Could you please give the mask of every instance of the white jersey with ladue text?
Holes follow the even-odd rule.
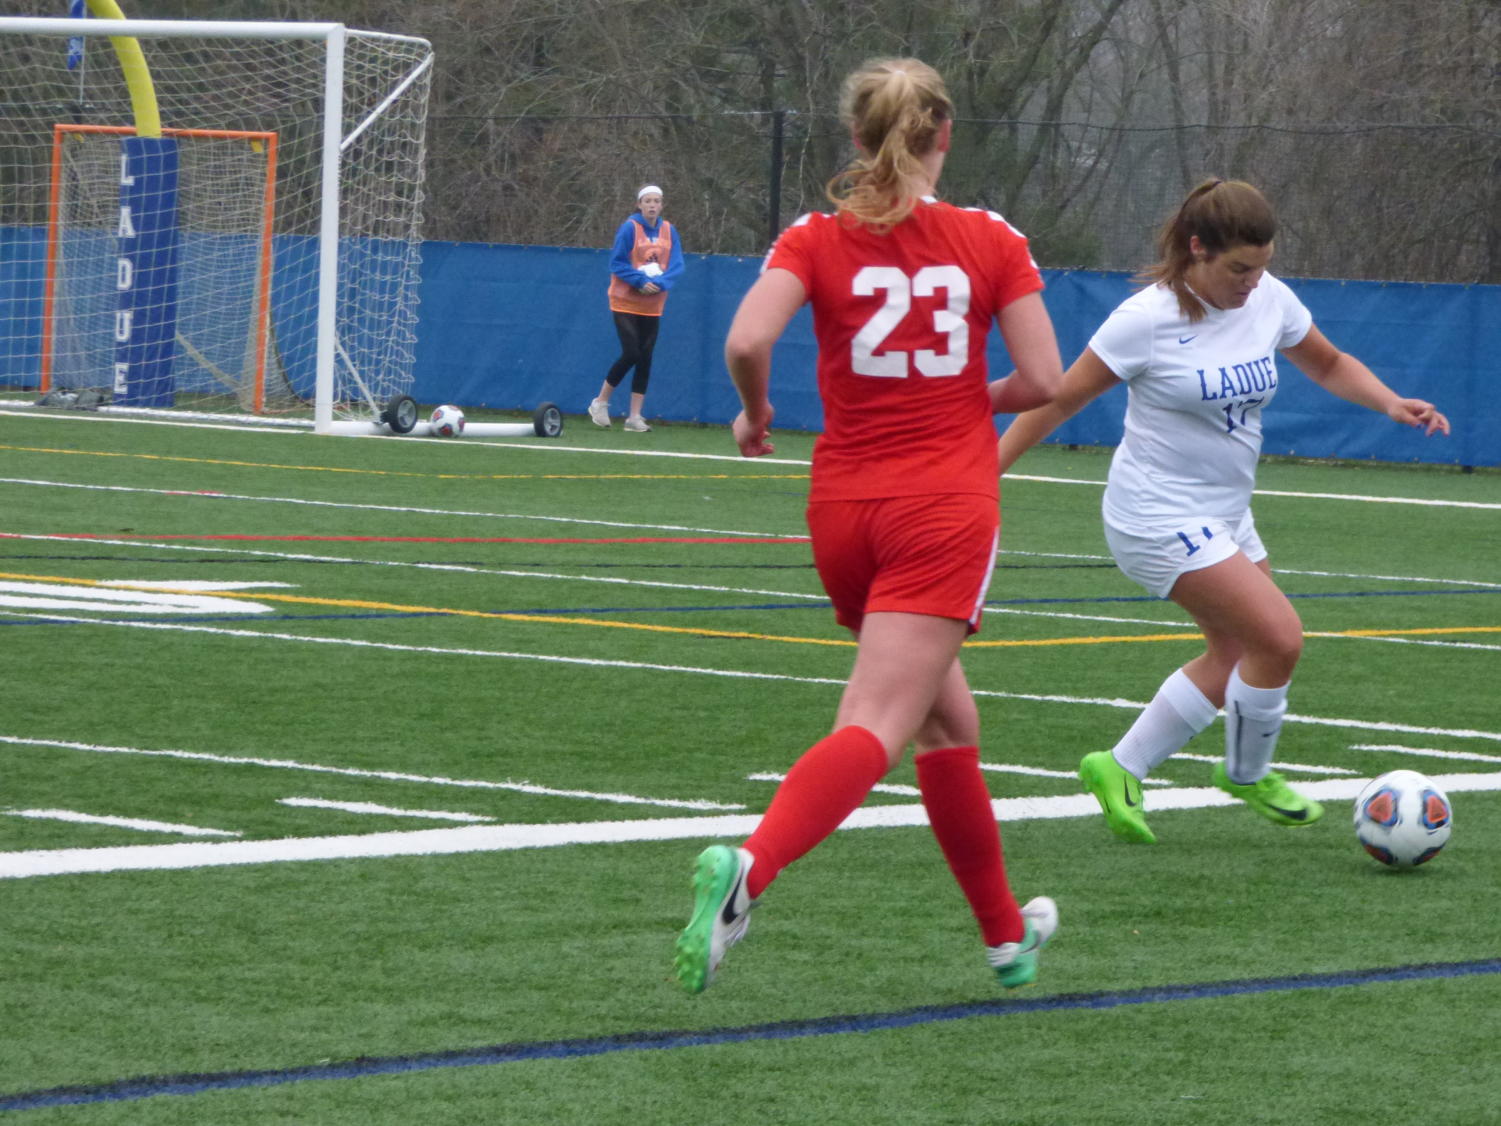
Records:
[[[1283,282],[1266,273],[1243,307],[1223,310],[1207,307],[1204,319],[1190,324],[1172,291],[1161,285],[1149,286],[1120,304],[1089,342],[1089,347],[1129,389],[1124,434],[1112,461],[1104,502],[1105,514],[1120,523],[1159,522],[1196,514],[1234,520],[1249,507],[1262,440],[1261,413],[1278,390],[1277,351],[1299,344],[1312,324],[1310,312]]]

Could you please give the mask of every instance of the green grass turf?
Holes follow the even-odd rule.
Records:
[[[746,775],[781,771],[826,728],[853,653],[831,621],[800,543],[499,543],[0,539],[6,575],[99,580],[281,582],[268,615],[59,612],[88,621],[63,625],[0,608],[9,673],[0,735],[670,799],[764,808],[771,786]],[[686,916],[688,865],[707,838],[415,857],[66,875],[3,881],[0,1095],[61,1085],[451,1051],[502,1043],[742,1026],[994,1000],[972,923],[924,828],[840,832],[776,884],[713,991],[689,999],[670,980],[671,938]],[[83,1123],[851,1122],[1342,1122],[1377,1099],[1384,1115],[1495,1121],[1488,1027],[1501,982],[1484,976],[1168,1002],[1105,1010],[1000,1014],[892,1030],[337,1080],[30,1111],[20,1121]],[[646,436],[570,428],[558,442],[366,441],[5,416],[0,478],[113,487],[4,484],[0,532],[104,536],[625,537],[801,533],[806,465],[627,456],[634,449],[723,455],[734,451],[723,429],[666,426]],[[1392,875],[1357,850],[1343,801],[1310,830],[1279,831],[1238,808],[1154,813],[1159,848],[1118,846],[1095,817],[1003,826],[1016,891],[1057,897],[1064,924],[1026,998],[1494,958],[1501,797],[1457,793],[1455,840],[1427,869]],[[1083,751],[1111,745],[1133,712],[1098,701],[1144,701],[1194,642],[1118,639],[1191,630],[1174,606],[1145,599],[1108,564],[1098,528],[1098,486],[1025,479],[1104,480],[1100,451],[1039,449],[1005,486],[1005,546],[982,641],[1054,641],[1044,646],[971,648],[964,661],[981,698],[986,759],[1069,773]],[[446,822],[282,806],[290,796],[456,811],[523,825],[690,816],[680,809],[215,761],[1,743],[5,809],[59,808],[233,830],[248,840],[445,828]],[[1501,645],[1498,511],[1265,495],[1257,520],[1309,631],[1486,629],[1403,638]],[[1501,755],[1492,693],[1496,651],[1311,636],[1295,685],[1292,712],[1305,717],[1490,732],[1488,739],[1289,722],[1278,758],[1352,770],[1498,771],[1496,764],[1350,749],[1357,742]],[[1501,474],[1270,461],[1263,489],[1501,504]],[[180,835],[0,815],[0,852],[173,843]],[[1069,777],[989,774],[996,796],[1075,794]],[[1208,763],[1175,759],[1161,775],[1180,787],[1207,785]],[[798,680],[733,679],[642,666],[734,670]],[[779,457],[807,459],[807,435],[781,435]],[[1458,594],[1419,578],[1485,583]],[[589,664],[544,663],[496,653],[564,657]],[[1215,754],[1218,726],[1188,749]],[[907,763],[886,781],[912,785]]]

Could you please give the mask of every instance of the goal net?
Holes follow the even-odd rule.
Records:
[[[0,387],[31,392],[42,402],[298,420],[332,431],[344,420],[373,420],[412,389],[426,116],[432,55],[427,41],[332,25],[0,18],[0,307]]]

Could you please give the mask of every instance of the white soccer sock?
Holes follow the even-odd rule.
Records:
[[[1113,755],[1118,764],[1139,779],[1145,778],[1151,771],[1178,751],[1214,721],[1218,711],[1180,668],[1165,680],[1152,700],[1113,749]]]
[[[1258,781],[1268,773],[1286,710],[1289,684],[1271,688],[1252,687],[1241,681],[1238,664],[1231,672],[1226,689],[1226,740],[1225,771],[1231,782],[1244,785]]]

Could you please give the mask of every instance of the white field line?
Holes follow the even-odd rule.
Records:
[[[1406,504],[1430,507],[1466,508],[1484,510],[1501,510],[1501,504],[1485,502],[1455,501],[1421,498],[1385,497],[1356,494],[1344,494],[1263,489],[1258,488],[1253,491],[1253,495],[1300,499],[1316,499],[1401,505]],[[1003,480],[1008,481],[1022,480],[1042,483],[1105,487],[1105,481],[1007,473]]]
[[[918,788],[903,784],[878,783],[871,788],[872,793],[909,797],[917,797],[921,795]],[[771,772],[757,772],[746,775],[747,780],[752,781],[780,783],[786,777],[785,773]]]
[[[372,559],[225,546],[164,543],[135,539],[90,539],[82,542],[72,537],[41,534],[0,533],[0,538],[47,542],[90,543],[103,546],[151,547],[155,550],[260,557],[281,561],[350,564],[505,577],[756,596],[827,603],[827,596],[821,593],[668,582],[664,581],[480,567],[472,565]],[[1191,621],[1080,614],[1060,611],[1027,610],[987,604],[988,613],[1126,624],[1140,624],[1171,628],[1192,628]],[[1348,638],[1338,634],[1312,632],[1308,635],[1343,640],[1392,642],[1450,648],[1492,649],[1501,647],[1471,642],[1455,642],[1427,639],[1367,637]],[[1487,586],[1493,584],[1471,584],[1466,580],[1408,577],[1409,582]],[[1354,574],[1334,577],[1396,579],[1392,576],[1366,576]],[[1044,555],[1050,558],[1063,557],[1053,553],[1011,553],[1002,554]],[[750,536],[759,533],[733,533]]]
[[[1076,781],[1078,776],[1076,772],[1066,772],[1012,764],[982,763],[979,768],[984,771]],[[903,784],[879,784],[871,791],[902,796],[920,796],[920,789]],[[768,772],[757,772],[746,776],[749,781],[780,782],[786,778],[786,773]],[[1143,785],[1168,786],[1173,783],[1161,779],[1149,778],[1143,780]]]
[[[215,423],[182,419],[164,419],[111,414],[107,416],[109,422],[189,428],[235,431],[246,433],[277,434],[305,434],[311,432],[302,428],[292,429],[267,423],[249,424]],[[59,422],[98,422],[102,417],[92,412],[66,412],[54,413],[44,410],[37,410],[30,404],[19,406],[7,403],[0,405],[0,414]]]
[[[1501,503],[1444,500],[1425,498],[1384,497],[1367,495],[1256,489],[1253,495],[1303,499],[1317,499],[1347,502],[1421,506],[1425,507],[1456,508],[1483,510],[1501,510]]]
[[[1063,779],[1076,781],[1078,777],[1077,772],[1056,771],[1013,764],[987,763],[982,762],[979,768],[984,771]],[[1142,785],[1155,786],[1169,786],[1172,782],[1154,778],[1142,779]]]
[[[1280,762],[1276,762],[1271,765],[1279,771],[1332,775],[1356,775],[1361,772],[1352,769],[1328,766],[1319,766]],[[1172,758],[1211,763],[1221,762],[1224,756],[1215,756],[1192,753],[1179,752]],[[1501,763],[1501,758],[1493,760]]]
[[[605,843],[611,844],[690,839],[709,841],[744,838],[760,821],[760,815],[738,815],[539,825],[492,825],[326,837],[216,843],[197,843],[0,853],[0,879],[133,870],[168,870],[264,863],[403,856],[433,856]],[[1090,795],[995,799],[991,805],[998,820],[1005,823],[1098,816],[1098,805]],[[921,803],[862,807],[850,815],[840,829],[921,827],[928,823]],[[1235,805],[1237,800],[1213,787],[1154,790],[1152,804],[1154,817],[1170,811]],[[1432,780],[1447,793],[1501,791],[1501,773],[1435,775]],[[1365,779],[1338,779],[1303,784],[1299,792],[1323,802],[1353,800],[1365,783]]]
[[[246,433],[303,437],[313,436],[311,426],[273,425],[258,423],[209,422],[198,420],[109,415],[107,421],[149,425],[236,431]],[[545,447],[551,452],[586,454],[614,454],[619,456],[694,459],[720,461],[744,461],[739,454],[716,454],[646,450],[628,450],[582,447],[552,444]],[[101,416],[90,412],[57,412],[38,411],[30,404],[0,403],[0,414],[62,422],[98,422]],[[519,441],[486,439],[466,434],[461,441],[449,443],[454,447],[493,450],[496,446],[526,450],[540,449],[541,445],[533,446],[530,440]],[[380,439],[409,443],[423,441],[409,436],[370,433],[358,435],[361,440]],[[757,459],[757,464],[809,465],[809,461],[768,457]]]
[[[58,809],[0,809],[0,814],[30,819],[99,825],[148,832],[165,832],[188,836],[211,837],[241,837],[238,832],[134,818],[86,814],[81,812]]]
[[[1157,619],[1086,614],[1056,611],[1019,609],[1005,606],[998,606],[987,603],[984,610],[987,615],[994,614],[1044,618],[1048,619],[1090,621],[1118,624],[1137,624],[1165,628],[1194,628],[1194,623],[1185,616],[1174,619]]]
[[[304,498],[213,493],[0,477],[0,484],[95,490],[205,499],[276,503],[386,512],[406,512],[467,518],[472,517],[519,521],[533,521],[638,531],[670,531],[688,534],[801,539],[801,534],[773,532],[715,529],[597,520],[583,518],[376,505],[310,500]],[[297,561],[345,562],[477,573],[514,574],[509,572],[453,565],[332,557],[303,553],[279,552],[222,546],[165,544],[147,539],[87,540],[112,546],[141,546],[146,543],[158,549],[200,552],[236,553]],[[1366,579],[1462,586],[1501,587],[1501,584],[1441,577],[1380,575],[1273,568],[1278,573],[1352,579]],[[1108,562],[1111,557],[1094,554],[1002,551],[1002,556],[1071,559]],[[49,541],[73,539],[58,536],[7,534],[6,538],[31,539]],[[750,591],[746,592],[793,598],[821,597],[801,593]],[[592,581],[582,576],[548,576],[581,581]]]
[[[1303,499],[1322,499],[1374,503],[1501,510],[1501,504],[1492,503],[1328,493],[1262,489],[1255,489],[1253,495]],[[527,442],[497,441],[488,444],[529,452],[546,453],[594,453],[633,457],[662,457],[717,461],[745,462],[740,455],[609,449],[585,449]],[[1104,488],[1106,481],[1100,480],[1008,473],[1003,480]],[[767,457],[754,459],[756,464],[811,466],[811,460]]]
[[[1460,752],[1429,748],[1422,748],[1393,744],[1352,744],[1350,749],[1362,751],[1381,752],[1394,752],[1422,757],[1501,764],[1501,757],[1472,752]]]
[[[1381,574],[1368,574],[1352,575],[1330,571],[1274,568],[1277,573],[1303,576],[1341,578],[1358,578],[1383,581],[1404,582],[1420,581],[1427,582],[1452,583],[1458,585],[1491,589],[1501,589],[1501,582],[1489,582],[1477,580],[1419,579],[1410,576]]]
[[[494,519],[513,521],[529,521],[641,531],[671,532],[692,535],[763,537],[780,537],[795,541],[804,538],[804,534],[772,533],[712,529],[675,525],[633,523],[571,517],[443,509],[412,506],[395,506],[316,500],[292,497],[242,495],[209,491],[161,489],[12,478],[0,478],[0,484],[5,484],[169,496],[198,501],[240,501],[378,512],[452,516],[457,518]]]
[[[101,627],[185,632],[240,639],[337,646],[386,652],[517,660],[582,667],[638,670],[746,680],[826,685],[844,688],[845,679],[631,661],[494,650],[414,645],[322,636],[308,636],[265,630],[248,630],[179,623],[129,621],[46,615],[47,620],[96,625]],[[1501,731],[1446,728],[1287,713],[1283,723],[1301,723],[1329,727],[1423,735],[1501,741]],[[1080,697],[1058,694],[1016,693],[970,687],[976,697],[1074,705],[1083,704],[1138,711],[1147,706],[1143,702],[1117,698]]]
[[[730,811],[744,809],[743,804],[730,804],[694,799],[659,799],[635,795],[546,787],[527,782],[462,779],[397,772],[340,767],[290,760],[224,755],[175,749],[150,749],[14,736],[0,734],[0,743],[112,754],[173,759],[218,765],[247,766],[307,772],[348,777],[486,790],[492,790],[620,804],[707,811]]]
[[[1389,637],[1365,635],[1355,637],[1318,631],[1310,631],[1304,636],[1338,640],[1357,641],[1439,648],[1487,651],[1501,651],[1501,645],[1463,641],[1452,641],[1406,637]]]
[[[299,797],[277,799],[278,803],[289,807],[322,809],[342,812],[470,823],[493,823],[497,818],[461,812],[397,808],[369,802],[351,802]]]
[[[164,543],[145,540],[92,538],[84,542],[72,537],[41,534],[3,533],[0,538],[36,541],[97,544],[101,546],[150,547],[156,550],[203,554],[229,554],[294,562],[313,562],[321,564],[352,564],[478,575],[743,595],[827,603],[827,594],[640,579],[482,567],[473,565],[373,559],[225,546]],[[1025,610],[1002,607],[986,607],[990,613],[1156,626],[1190,628],[1191,622]],[[735,533],[749,536],[757,533]]]
[[[274,609],[269,605],[244,599],[226,599],[189,591],[209,588],[201,583],[186,584],[170,593],[155,594],[150,590],[127,589],[135,586],[170,587],[164,582],[136,583],[130,580],[115,581],[84,586],[61,583],[0,582],[0,606],[35,609],[166,614],[233,614],[237,615],[270,614]],[[217,589],[249,588],[261,584],[231,583]],[[287,586],[279,583],[263,585]]]
[[[156,543],[151,541],[120,539],[90,539],[83,542],[75,538],[32,534],[0,533],[2,539],[37,540],[75,544],[82,542],[104,546],[149,547],[155,550],[261,557],[280,561],[349,564],[488,576],[704,592],[804,600],[827,603],[826,594],[736,587],[720,585],[679,583],[609,576],[581,575],[484,567],[472,565],[389,560],[375,560],[344,556],[334,556],[230,547]]]
[[[137,492],[165,497],[187,497],[202,500],[240,500],[271,504],[305,504],[309,506],[394,512],[410,512],[464,518],[509,519],[513,521],[537,521],[615,528],[628,531],[673,531],[700,536],[784,537],[789,540],[802,539],[802,535],[780,531],[754,531],[690,527],[674,524],[652,524],[579,518],[575,516],[543,516],[509,512],[471,512],[467,510],[351,503],[347,501],[310,500],[300,497],[259,497],[222,492],[196,492],[183,489],[151,489],[128,485],[88,485],[60,480],[38,480],[27,477],[0,477],[0,483],[48,488],[100,489],[109,492]],[[354,563],[482,574],[513,574],[459,565],[334,557],[294,552],[156,542],[149,539],[93,539],[88,542],[117,546],[138,546],[150,544],[155,548],[179,551],[223,552],[326,563]],[[1410,575],[1371,575],[1358,572],[1310,571],[1288,568],[1274,568],[1275,574],[1385,581],[1389,583],[1429,583],[1447,586],[1501,588],[1501,583]],[[1053,551],[1002,551],[1003,557],[1068,558],[1109,563],[1109,555]],[[64,540],[72,537],[40,534],[7,534],[15,539]],[[802,599],[812,596],[783,592],[746,592]],[[1426,501],[1438,505],[1449,501]],[[557,578],[579,578],[577,574]]]
[[[453,517],[528,521],[646,531],[677,532],[687,534],[802,539],[805,533],[710,529],[686,526],[598,520],[579,517],[473,511],[410,506],[392,506],[363,503],[323,501],[287,496],[259,496],[186,489],[180,490],[0,477],[0,484],[129,493],[206,500],[254,502],[381,512],[412,513]],[[1501,509],[1501,504],[1420,499],[1365,497],[1356,495],[1277,493],[1269,495],[1314,497],[1442,507]],[[1373,575],[1320,571],[1302,571],[1273,568],[1280,573],[1349,578],[1381,578],[1396,581],[1431,582],[1468,585],[1470,580]],[[1109,555],[1043,552],[1002,552],[1006,555],[1103,561],[1109,561]],[[677,454],[663,451],[650,456],[710,457],[715,455]],[[1043,481],[1061,481],[1065,479],[1030,477],[1020,479]],[[1103,485],[1103,482],[1073,481],[1064,483]],[[625,451],[593,451],[612,454]],[[633,456],[649,456],[640,452]],[[1499,584],[1475,583],[1484,586]]]
[[[633,458],[660,458],[743,463],[748,460],[737,454],[717,454],[654,450],[580,447],[528,440],[492,440],[466,438],[456,446],[490,450],[497,447],[533,453],[608,455]],[[1307,499],[1325,499],[1369,503],[1400,504],[1492,510],[1501,509],[1501,504],[1492,503],[1294,491],[1257,489],[1254,495]],[[110,420],[151,424],[234,430],[266,434],[280,433],[306,436],[306,429],[281,429],[258,425],[210,424],[199,422],[121,417]],[[1102,480],[1008,473],[1004,480],[1104,488]],[[57,421],[96,421],[79,415],[34,413],[32,407],[9,407],[0,403],[0,413],[36,418],[45,417]],[[812,466],[809,459],[765,457],[753,460],[758,465]],[[390,440],[408,441],[393,435]]]
[[[1501,742],[1501,732],[1472,729],[1441,728],[1332,717],[1320,717],[1288,712],[1283,718],[1283,722],[1365,730],[1396,731],[1453,738],[1482,739]],[[1077,697],[1053,694],[1011,693],[975,688],[971,686],[972,693],[977,696],[1022,700],[1048,703],[1085,704],[1140,711],[1146,703],[1117,698]]]

